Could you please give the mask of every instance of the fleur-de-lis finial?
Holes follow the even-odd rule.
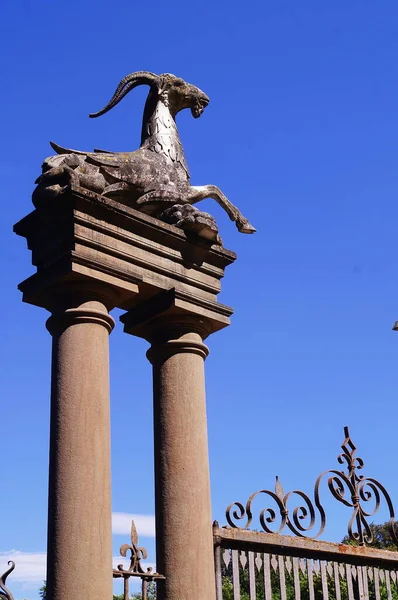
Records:
[[[128,569],[124,569],[122,564],[118,565],[117,567],[120,572],[140,574],[152,572],[152,568],[148,566],[147,570],[144,570],[141,564],[141,560],[145,560],[147,557],[147,552],[145,548],[138,546],[138,536],[134,520],[132,520],[131,527],[131,544],[123,544],[120,548],[120,552],[121,556],[126,557],[128,552],[130,551],[130,565]]]
[[[147,586],[148,582],[158,580],[165,580],[164,576],[156,572],[153,572],[153,567],[148,567],[145,571],[140,561],[147,558],[147,552],[145,548],[138,546],[138,535],[134,521],[131,522],[131,544],[123,544],[120,548],[120,552],[121,556],[126,557],[128,552],[130,552],[130,564],[128,569],[124,569],[123,564],[119,564],[116,569],[113,570],[113,578],[123,578],[124,586],[124,592],[123,596],[124,600],[129,600],[130,596],[129,591],[129,577],[140,577],[142,584],[142,599],[147,600]]]

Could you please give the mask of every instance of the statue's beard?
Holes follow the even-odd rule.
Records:
[[[200,117],[201,115],[208,103],[205,101],[197,99],[193,107],[191,108],[191,112],[193,117],[196,118]]]

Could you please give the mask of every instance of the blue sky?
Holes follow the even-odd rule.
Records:
[[[17,598],[37,599],[45,550],[49,416],[50,337],[45,328],[46,312],[22,303],[16,285],[33,272],[24,240],[13,235],[11,225],[33,209],[30,198],[43,159],[52,154],[48,140],[79,149],[133,150],[138,147],[145,88],[138,88],[102,119],[90,120],[87,115],[103,106],[124,74],[137,70],[175,73],[204,90],[212,100],[198,122],[186,111],[177,119],[194,185],[217,184],[259,230],[255,236],[241,236],[213,200],[200,205],[216,215],[225,245],[239,254],[239,260],[227,270],[220,301],[234,307],[232,326],[207,340],[211,353],[206,366],[213,514],[223,524],[225,506],[263,487],[271,487],[277,473],[286,490],[299,487],[309,492],[318,473],[333,467],[347,423],[370,475],[380,479],[398,503],[396,464],[398,334],[390,330],[398,316],[396,206],[398,183],[397,145],[398,135],[397,105],[398,5],[394,0],[303,0],[187,3],[67,0],[3,0],[0,7],[1,115],[1,174],[3,207],[0,236],[2,264],[1,427],[0,571],[14,548],[19,565],[9,582]],[[154,561],[151,371],[145,356],[146,342],[123,334],[120,323],[111,336],[113,511],[147,516],[138,518],[141,539]],[[350,512],[330,502],[327,539],[338,540],[344,536]],[[128,536],[128,517],[115,516],[114,555]]]

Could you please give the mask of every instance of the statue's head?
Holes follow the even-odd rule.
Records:
[[[122,79],[109,103],[100,111],[89,115],[91,117],[97,117],[107,112],[117,104],[131,90],[139,85],[145,84],[151,86],[151,94],[157,96],[169,109],[173,116],[183,109],[190,108],[194,118],[198,118],[202,113],[209,102],[209,97],[200,89],[171,74],[163,74],[158,76],[152,73],[145,71],[133,73]]]
[[[209,102],[209,97],[201,90],[195,86],[188,83],[182,79],[171,74],[163,74],[158,77],[158,91],[159,95],[170,109],[173,114],[176,114],[183,109],[190,108],[194,118],[198,118],[202,113]]]

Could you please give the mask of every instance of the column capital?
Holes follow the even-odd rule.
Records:
[[[233,311],[230,307],[205,299],[196,297],[173,288],[165,292],[162,292],[148,300],[141,303],[120,317],[125,332],[145,339],[154,345],[184,339],[188,340],[190,335],[202,340],[206,339],[209,335],[229,325],[229,318]]]
[[[105,327],[110,334],[115,326],[114,318],[107,312],[106,307],[97,301],[90,301],[80,305],[79,307],[71,308],[64,310],[55,310],[46,322],[46,327],[51,335],[55,335],[59,334],[71,325],[82,323],[88,323],[99,324]]]
[[[146,355],[148,359],[153,365],[158,362],[162,362],[171,356],[183,353],[196,354],[205,360],[209,353],[209,349],[202,341],[201,336],[197,333],[187,333],[180,336],[178,334],[178,329],[175,329],[173,338],[152,342],[152,344]]]

